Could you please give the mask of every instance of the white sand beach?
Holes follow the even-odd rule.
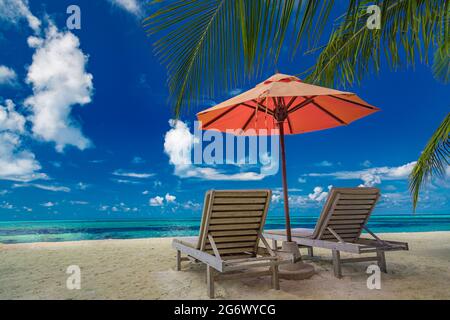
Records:
[[[0,299],[207,299],[204,266],[184,262],[182,272],[175,271],[175,252],[171,247],[171,238],[152,238],[148,239],[88,241],[0,245]],[[369,263],[344,264],[342,279],[333,278],[331,262],[313,262],[318,273],[310,279],[301,281],[281,280],[281,291],[271,290],[269,277],[251,278],[240,280],[224,280],[216,282],[216,298],[221,299],[450,299],[450,232],[430,232],[428,233],[402,233],[381,235],[384,239],[410,242],[410,251],[387,253],[388,274],[382,274],[381,290],[369,290],[366,285],[367,275],[365,271]],[[66,268],[71,265],[78,265],[81,269],[81,290],[67,290],[66,285]],[[319,256],[330,258],[330,251],[316,250]]]

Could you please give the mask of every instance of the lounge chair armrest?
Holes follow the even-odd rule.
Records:
[[[215,256],[208,253],[185,245],[179,242],[174,240],[172,243],[172,247],[177,250],[178,250],[182,253],[192,257],[212,267],[218,271],[222,272],[223,270],[223,260],[219,259]]]

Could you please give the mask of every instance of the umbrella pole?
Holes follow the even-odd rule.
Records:
[[[292,242],[289,211],[288,196],[288,192],[286,170],[285,145],[284,136],[284,131],[283,121],[277,123],[280,131],[279,140],[280,138],[280,148],[282,164],[282,177],[284,196],[284,204],[286,224],[286,241],[282,241],[282,251],[292,254],[293,258],[293,264],[285,264],[280,266],[280,277],[285,279],[298,280],[310,278],[314,273],[314,267],[308,264],[303,263],[298,245],[296,242]]]
[[[280,131],[279,137],[280,141],[281,152],[282,168],[282,178],[284,197],[284,203],[285,219],[286,225],[287,241],[290,242],[292,241],[291,234],[291,230],[289,210],[288,195],[287,179],[286,172],[286,165],[285,150],[284,133],[284,129],[283,122],[278,122],[278,126]]]

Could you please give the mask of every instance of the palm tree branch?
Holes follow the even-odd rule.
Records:
[[[392,69],[402,65],[401,48],[404,53],[406,65],[414,65],[415,59],[415,52],[418,52],[421,61],[428,61],[428,49],[431,45],[448,49],[449,38],[448,33],[448,2],[444,0],[380,0],[375,3],[381,7],[381,30],[370,30],[366,25],[368,15],[366,7],[374,1],[359,1],[357,10],[349,10],[350,14],[343,17],[335,30],[332,34],[327,44],[322,50],[315,64],[306,80],[313,83],[318,83],[331,86],[337,83],[346,86],[358,82],[372,69],[378,72],[380,65],[380,55],[383,50]],[[436,70],[442,70],[442,64],[448,66],[449,55],[440,54],[443,61]],[[441,34],[437,37],[432,37],[433,34]],[[398,45],[400,39],[401,46]]]
[[[449,113],[429,140],[413,169],[410,175],[410,182],[409,186],[413,199],[413,207],[416,208],[418,201],[420,191],[424,183],[428,181],[433,175],[443,176],[450,165],[450,142],[449,138],[450,132],[450,113]]]

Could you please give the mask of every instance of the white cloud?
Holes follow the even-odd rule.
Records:
[[[76,105],[84,105],[90,102],[93,91],[92,75],[86,72],[85,69],[88,58],[79,47],[80,43],[78,38],[70,32],[60,32],[51,22],[44,38],[30,37],[28,42],[31,47],[36,49],[32,59],[32,63],[29,67],[26,82],[32,85],[33,95],[27,98],[25,102],[32,112],[30,119],[33,125],[32,130],[35,136],[45,141],[55,142],[57,151],[62,152],[67,145],[72,145],[82,150],[90,146],[91,142],[82,133],[78,124],[71,116],[72,108]]]
[[[57,204],[55,203],[50,201],[42,204],[41,205],[41,206],[46,207],[53,207]]]
[[[273,193],[272,196],[271,200],[273,203],[277,203],[280,202],[281,198],[281,194],[279,193]]]
[[[89,186],[89,185],[82,182],[80,182],[76,185],[77,189],[82,190],[86,190]]]
[[[236,181],[254,181],[261,180],[268,175],[264,173],[251,172],[225,173],[214,168],[206,167],[201,167],[193,165],[191,159],[191,152],[196,141],[194,136],[190,131],[188,126],[182,121],[169,120],[171,128],[165,135],[164,148],[165,153],[169,156],[169,163],[174,166],[174,174],[182,178],[197,178],[207,180]],[[271,172],[271,170],[267,170],[267,172]]]
[[[164,198],[159,196],[157,196],[155,197],[150,199],[149,201],[149,205],[152,206],[162,206],[163,204]]]
[[[138,0],[109,0],[112,4],[121,8],[132,14],[137,16],[141,16],[142,14],[142,9]]]
[[[41,168],[39,162],[35,159],[35,155],[31,152],[27,150],[23,150],[21,147],[21,139],[17,134],[9,132],[0,132],[0,179],[15,181],[22,181],[26,182],[38,179],[47,179],[46,175],[38,172]]]
[[[299,179],[298,177],[298,182],[301,183],[305,183],[308,181],[304,178],[300,177]]]
[[[372,165],[371,161],[367,160],[363,161],[363,163],[362,161],[361,166],[368,168],[372,166]]]
[[[150,199],[149,201],[149,205],[152,206],[162,206],[165,204],[175,203],[176,198],[177,197],[166,192],[166,194],[164,197],[160,196],[156,196]]]
[[[86,201],[85,201],[74,200],[69,202],[73,205],[86,205],[90,203]]]
[[[329,161],[325,160],[323,161],[322,161],[318,163],[315,164],[316,166],[321,167],[329,167],[333,166],[333,163]]]
[[[89,162],[94,164],[98,164],[103,163],[106,161],[104,160],[90,160]]]
[[[158,180],[154,180],[156,181],[153,181],[153,187],[156,188],[162,186],[162,182]]]
[[[0,65],[0,85],[13,85],[15,82],[17,78],[17,75],[15,71],[14,70],[3,65]]]
[[[32,180],[41,179],[47,179],[46,175],[38,172],[41,168],[39,162],[35,159],[35,155],[22,147],[22,142],[21,135],[25,134],[25,127],[26,121],[25,117],[16,112],[14,102],[9,99],[5,101],[5,106],[0,105],[0,179],[16,181],[23,181],[27,182]]]
[[[150,194],[149,193],[149,191],[147,190],[145,190],[141,193],[144,195]]]
[[[23,133],[25,130],[25,124],[26,122],[25,117],[18,113],[15,109],[15,105],[12,100],[8,99],[5,102],[5,106],[0,105],[0,131],[10,131],[18,133]]]
[[[187,210],[198,210],[200,209],[202,205],[199,203],[194,202],[190,200],[188,200],[188,201],[182,204],[182,207]]]
[[[0,0],[0,20],[3,20],[13,24],[18,24],[22,20],[26,20],[30,28],[36,33],[40,32],[41,21],[31,13],[27,0]]]
[[[149,178],[155,175],[156,174],[150,173],[141,173],[129,172],[121,170],[117,170],[112,173],[112,174],[116,176],[119,176],[133,178],[144,179]]]
[[[174,202],[176,200],[176,196],[172,195],[171,195],[168,193],[166,193],[165,198],[166,202],[169,203]]]
[[[4,201],[1,205],[0,203],[0,208],[12,210],[10,209],[14,209],[14,207],[11,203]]]
[[[324,191],[322,187],[318,186],[314,188],[313,193],[308,194],[308,198],[311,200],[319,202],[323,201],[328,196],[328,192],[332,187],[330,184],[328,187],[328,191],[325,191]]]
[[[117,183],[124,184],[141,184],[141,182],[140,181],[136,181],[125,179],[110,179],[113,181]]]
[[[67,193],[71,191],[71,189],[67,187],[63,186],[48,185],[40,184],[33,183],[33,184],[28,183],[24,183],[22,184],[15,184],[14,183],[13,188],[21,188],[30,187],[48,191],[57,192],[65,192]]]
[[[146,162],[144,159],[138,156],[135,156],[132,160],[131,162],[134,164],[142,164]]]
[[[332,177],[339,180],[362,180],[364,184],[360,185],[370,187],[379,184],[384,180],[402,180],[407,179],[413,168],[416,163],[415,161],[401,166],[395,167],[378,167],[361,170],[353,171],[340,171],[332,173],[314,173],[306,174],[306,176],[317,177]]]

